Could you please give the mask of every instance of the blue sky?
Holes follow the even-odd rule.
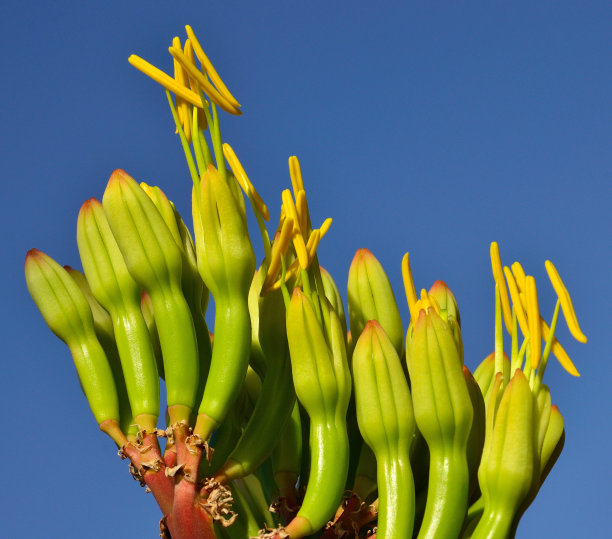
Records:
[[[189,215],[189,177],[162,90],[126,63],[133,52],[170,71],[167,48],[186,23],[193,26],[211,59],[244,108],[242,118],[223,116],[223,131],[277,220],[281,190],[289,185],[287,158],[295,153],[300,158],[314,222],[333,216],[334,224],[320,247],[320,260],[344,290],[350,262],[356,249],[367,246],[385,266],[394,286],[405,323],[409,320],[401,286],[400,263],[403,252],[410,251],[416,287],[429,287],[437,278],[446,281],[460,301],[466,363],[472,368],[493,349],[493,291],[488,254],[490,240],[498,241],[505,264],[518,259],[539,284],[541,310],[550,319],[555,296],[547,281],[544,260],[553,260],[570,290],[588,345],[575,343],[561,322],[558,336],[583,376],[574,380],[552,361],[545,378],[566,421],[566,450],[519,527],[519,537],[603,537],[609,526],[611,423],[607,381],[611,377],[609,335],[612,195],[610,3],[603,2],[461,2],[242,2],[55,2],[3,3],[0,9],[3,122],[0,132],[4,210],[0,217],[6,236],[0,314],[4,337],[0,399],[7,416],[4,422],[4,529],[7,537],[155,537],[158,512],[153,500],[134,484],[111,443],[98,430],[78,386],[67,348],[47,330],[25,287],[22,264],[27,250],[36,246],[64,264],[79,266],[74,234],[79,206],[89,197],[101,197],[111,170],[121,167],[140,180],[161,186],[184,214]]]

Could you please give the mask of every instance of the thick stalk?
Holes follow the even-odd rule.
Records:
[[[401,455],[377,455],[377,475],[379,500],[377,537],[381,539],[407,539],[412,537],[413,532],[415,509],[415,494],[413,478],[408,451]]]
[[[169,411],[176,405],[181,405],[191,409],[195,404],[199,378],[199,370],[197,344],[193,322],[189,308],[181,290],[166,290],[160,289],[150,291],[163,357]],[[170,417],[170,422],[189,421],[189,415],[184,413],[177,417]]]
[[[483,514],[478,525],[471,536],[472,539],[504,539],[511,537],[511,533],[514,515],[512,511],[504,510],[504,508],[494,508],[490,511],[488,511]]]
[[[311,462],[309,480],[301,509],[286,529],[292,539],[297,539],[313,533],[322,528],[334,514],[341,500],[344,489],[348,467],[349,447],[345,421],[326,422],[316,418],[311,418],[310,441]]]
[[[445,539],[458,537],[463,525],[466,513],[469,483],[469,475],[466,454],[450,450],[446,451],[430,447],[430,465],[427,502],[422,524],[417,539]]]
[[[246,299],[236,297],[224,298],[216,298],[215,335],[210,369],[194,432],[206,441],[224,419],[229,409],[236,399],[245,378],[249,359],[251,335],[251,324]]]

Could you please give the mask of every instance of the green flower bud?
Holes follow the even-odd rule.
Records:
[[[458,305],[455,296],[445,282],[437,280],[430,289],[428,293],[429,296],[434,297],[437,302],[440,309],[440,316],[447,322],[449,318],[453,318],[459,326],[461,325]]]
[[[469,474],[467,458],[467,446],[474,413],[466,381],[463,373],[462,356],[451,325],[441,318],[436,308],[436,303],[429,300],[426,293],[416,305],[417,319],[408,329],[406,348],[406,358],[411,380],[414,411],[417,425],[429,448],[430,462],[427,501],[419,537],[458,537],[466,514],[469,488]]]
[[[376,455],[379,498],[378,534],[381,538],[394,537],[411,537],[414,523],[414,511],[415,497],[413,476],[410,466],[410,449],[416,428],[408,384],[405,378],[397,351],[379,323],[374,319],[367,323],[356,344],[353,355],[353,369],[357,415],[360,430],[364,439]]]
[[[114,334],[135,422],[148,430],[156,427],[159,405],[159,385],[157,368],[149,334],[140,306],[141,287],[137,284],[129,273],[122,255],[112,233],[101,204],[95,199],[90,199],[83,204],[77,222],[77,241],[84,270],[94,296],[109,313],[112,321]]]
[[[349,322],[353,338],[358,339],[366,324],[370,320],[377,320],[387,334],[399,356],[404,352],[404,332],[398,307],[388,278],[381,264],[370,251],[364,248],[356,252],[349,270],[348,289]]]
[[[243,197],[233,176],[229,175],[227,182],[213,166],[209,165],[203,176],[200,186],[200,192],[195,194],[193,202],[193,216],[196,244],[198,268],[204,282],[218,302],[221,296],[228,298],[236,295],[246,299],[254,274],[256,265],[254,252],[249,238]]]
[[[341,320],[342,326],[346,334],[347,327],[343,303],[341,295],[337,286],[333,278],[329,272],[322,267],[319,267],[324,288],[324,292],[326,297]]]
[[[49,328],[63,341],[67,344],[72,354],[81,385],[97,422],[104,429],[111,423],[118,427],[119,416],[119,406],[113,373],[94,331],[92,313],[87,300],[77,285],[64,268],[41,251],[32,248],[27,254],[25,264],[25,276],[28,289]],[[106,430],[119,443],[119,438]]]
[[[537,408],[528,381],[522,372],[518,368],[505,389],[501,390],[501,376],[497,376],[487,414],[487,433],[478,475],[484,504],[483,516],[471,537],[476,538],[507,536],[517,513],[530,492],[535,479],[539,478],[539,462],[536,444],[536,434]],[[498,407],[493,405],[497,400],[497,394],[503,391]]]
[[[286,529],[290,536],[301,537],[321,528],[335,512],[342,497],[348,471],[349,450],[346,423],[346,414],[351,392],[351,382],[346,354],[345,334],[338,316],[325,297],[314,295],[320,309],[316,311],[312,300],[297,288],[293,292],[287,315],[287,333],[296,395],[310,417],[310,473],[304,499],[300,511]]]
[[[181,250],[161,215],[150,198],[131,177],[121,170],[116,170],[110,177],[103,199],[104,211],[130,274],[137,283],[146,290],[151,298],[163,356],[167,394],[168,412],[172,423],[189,421],[190,414],[197,402],[199,383],[199,362],[196,336],[192,316],[182,291],[182,259]]]

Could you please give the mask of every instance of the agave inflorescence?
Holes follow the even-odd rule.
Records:
[[[160,188],[137,182],[122,170],[113,171],[101,202],[91,198],[82,205],[77,224],[77,239],[84,272],[62,267],[35,248],[27,253],[25,269],[28,289],[50,328],[70,347],[85,395],[101,429],[113,439],[134,476],[151,490],[163,514],[162,536],[175,538],[353,536],[377,533],[381,538],[426,537],[506,537],[512,534],[564,446],[564,424],[543,377],[551,352],[571,375],[579,374],[554,334],[561,307],[573,337],[585,343],[568,292],[552,262],[545,267],[559,299],[549,325],[540,316],[535,280],[517,263],[503,267],[496,242],[490,244],[496,303],[495,349],[472,374],[465,365],[458,302],[442,280],[417,296],[407,253],[401,265],[411,321],[405,332],[390,282],[381,264],[367,248],[357,251],[348,275],[348,332],[341,294],[331,275],[318,264],[317,247],[331,226],[330,218],[314,229],[298,158],[288,159],[292,190],[283,190],[279,221],[271,240],[268,231],[269,212],[233,150],[221,137],[218,108],[238,116],[242,109],[204,53],[190,26],[186,42],[174,39],[169,49],[174,61],[173,78],[135,55],[130,63],[164,86],[192,179],[193,235]],[[258,268],[249,233],[245,194],[256,217],[265,255]],[[160,377],[164,378],[167,396],[167,429],[158,428]],[[214,337],[209,332],[204,317],[210,293],[215,301]],[[509,358],[503,351],[503,324],[512,338]]]

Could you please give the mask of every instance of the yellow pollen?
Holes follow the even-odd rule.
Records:
[[[131,55],[128,59],[130,64],[160,84],[175,95],[184,99],[196,107],[203,108],[203,105],[199,95],[188,88],[178,84],[176,80],[143,59],[136,55]]]
[[[587,343],[587,338],[581,330],[579,326],[573,305],[568,291],[560,277],[559,273],[551,261],[547,260],[545,266],[550,280],[554,289],[558,296],[569,330],[576,340],[583,343]]]
[[[301,169],[298,158],[295,156],[291,156],[289,159],[289,168],[293,191],[295,194],[301,190],[305,191],[301,171]]]
[[[524,336],[528,336],[529,332],[528,320],[521,302],[520,295],[513,275],[510,269],[506,266],[504,266],[503,270],[507,281],[510,294],[519,325]]]
[[[536,285],[533,276],[527,276],[525,282],[526,288],[525,293],[527,305],[529,332],[529,344],[531,352],[531,366],[535,371],[540,360],[541,348],[540,314],[539,310]]]
[[[218,92],[210,82],[206,79],[205,75],[189,62],[182,49],[173,46],[169,48],[170,54],[179,62],[191,77],[196,80],[205,94],[213,101],[224,110],[230,114],[239,115],[243,113],[228,101],[225,97]]]
[[[498,287],[500,298],[503,317],[506,328],[508,333],[512,334],[512,317],[509,299],[503,272],[498,243],[493,241],[490,246],[490,255],[494,280]]]
[[[192,29],[189,25],[185,26],[188,37],[192,44],[194,52],[201,63],[204,71],[208,74],[213,83],[219,91],[233,107],[238,108],[241,106],[229,91],[210,61],[204,52]]]
[[[405,292],[411,318],[411,321],[416,322],[418,311],[416,308],[417,297],[412,275],[409,259],[409,253],[406,253],[402,260],[402,274]]]
[[[238,182],[245,193],[253,202],[259,213],[265,221],[269,221],[270,215],[267,207],[249,179],[242,165],[236,155],[234,151],[229,144],[225,143],[223,145],[223,152]]]

